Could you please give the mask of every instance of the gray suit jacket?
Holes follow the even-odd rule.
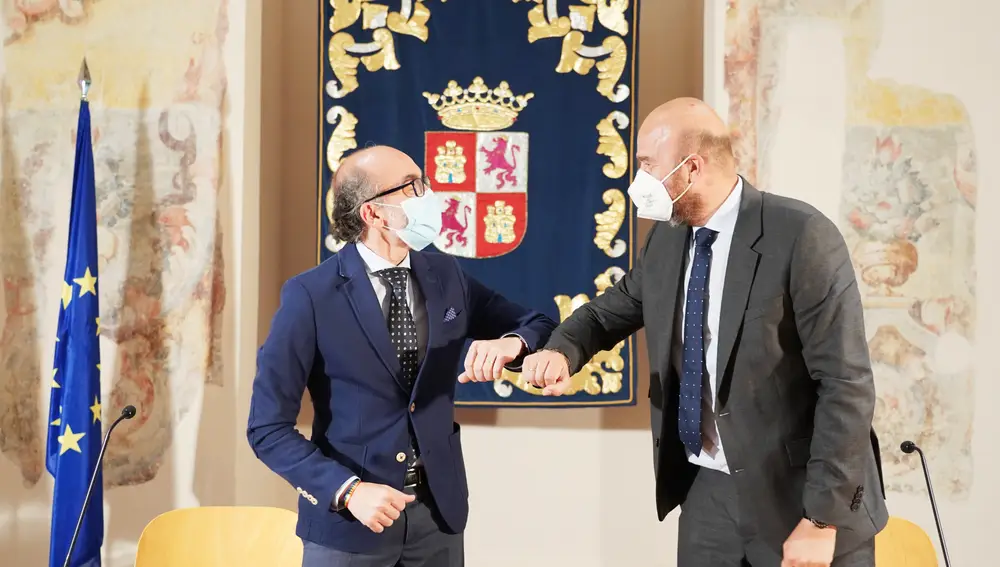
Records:
[[[760,192],[745,182],[725,280],[719,331],[717,423],[729,466],[739,491],[743,520],[756,527],[757,534],[777,551],[803,516],[836,526],[838,556],[872,538],[887,522],[877,438],[871,426],[876,401],[859,289],[844,239],[832,221],[804,202]],[[641,328],[646,327],[650,370],[651,423],[658,513],[661,520],[677,505],[683,504],[698,467],[689,463],[677,431],[679,381],[670,359],[676,309],[684,309],[678,302],[690,229],[656,223],[636,264],[618,284],[576,311],[556,329],[546,347],[566,354],[574,374],[596,353],[609,348]]]

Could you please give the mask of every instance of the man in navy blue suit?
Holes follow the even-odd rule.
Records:
[[[458,425],[454,421],[455,375],[466,339],[473,339],[458,382],[497,380],[505,367],[517,370],[523,357],[545,342],[556,324],[544,315],[516,305],[465,274],[453,256],[420,252],[438,236],[441,226],[441,204],[415,162],[400,151],[380,145],[359,151],[346,158],[334,177],[334,229],[336,238],[349,243],[335,256],[286,282],[267,340],[259,351],[248,426],[248,439],[258,458],[295,487],[300,496],[297,533],[304,541],[303,567],[459,567],[464,565],[463,533],[468,515],[468,488]],[[310,440],[294,429],[306,388],[311,396],[315,414]]]

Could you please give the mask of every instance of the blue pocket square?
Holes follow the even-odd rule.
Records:
[[[456,311],[453,307],[449,307],[446,312],[444,316],[443,322],[450,322],[456,319],[457,315]]]

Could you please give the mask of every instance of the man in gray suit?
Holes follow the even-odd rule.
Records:
[[[563,393],[571,378],[592,356],[645,327],[649,354],[651,422],[658,516],[661,520],[680,504],[679,567],[857,567],[874,565],[874,537],[887,523],[877,439],[872,429],[875,395],[859,291],[845,241],[832,221],[803,202],[758,191],[738,175],[726,126],[703,101],[677,98],[654,110],[640,127],[637,154],[640,170],[628,192],[641,217],[656,220],[638,261],[617,285],[577,310],[555,330],[544,350],[524,359],[524,377],[551,396]]]

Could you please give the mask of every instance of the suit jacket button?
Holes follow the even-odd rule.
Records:
[[[411,403],[409,407],[409,411],[411,414],[415,412],[415,403]]]
[[[396,456],[396,460],[401,463],[405,461],[406,459],[406,454],[403,452],[399,452]]]

